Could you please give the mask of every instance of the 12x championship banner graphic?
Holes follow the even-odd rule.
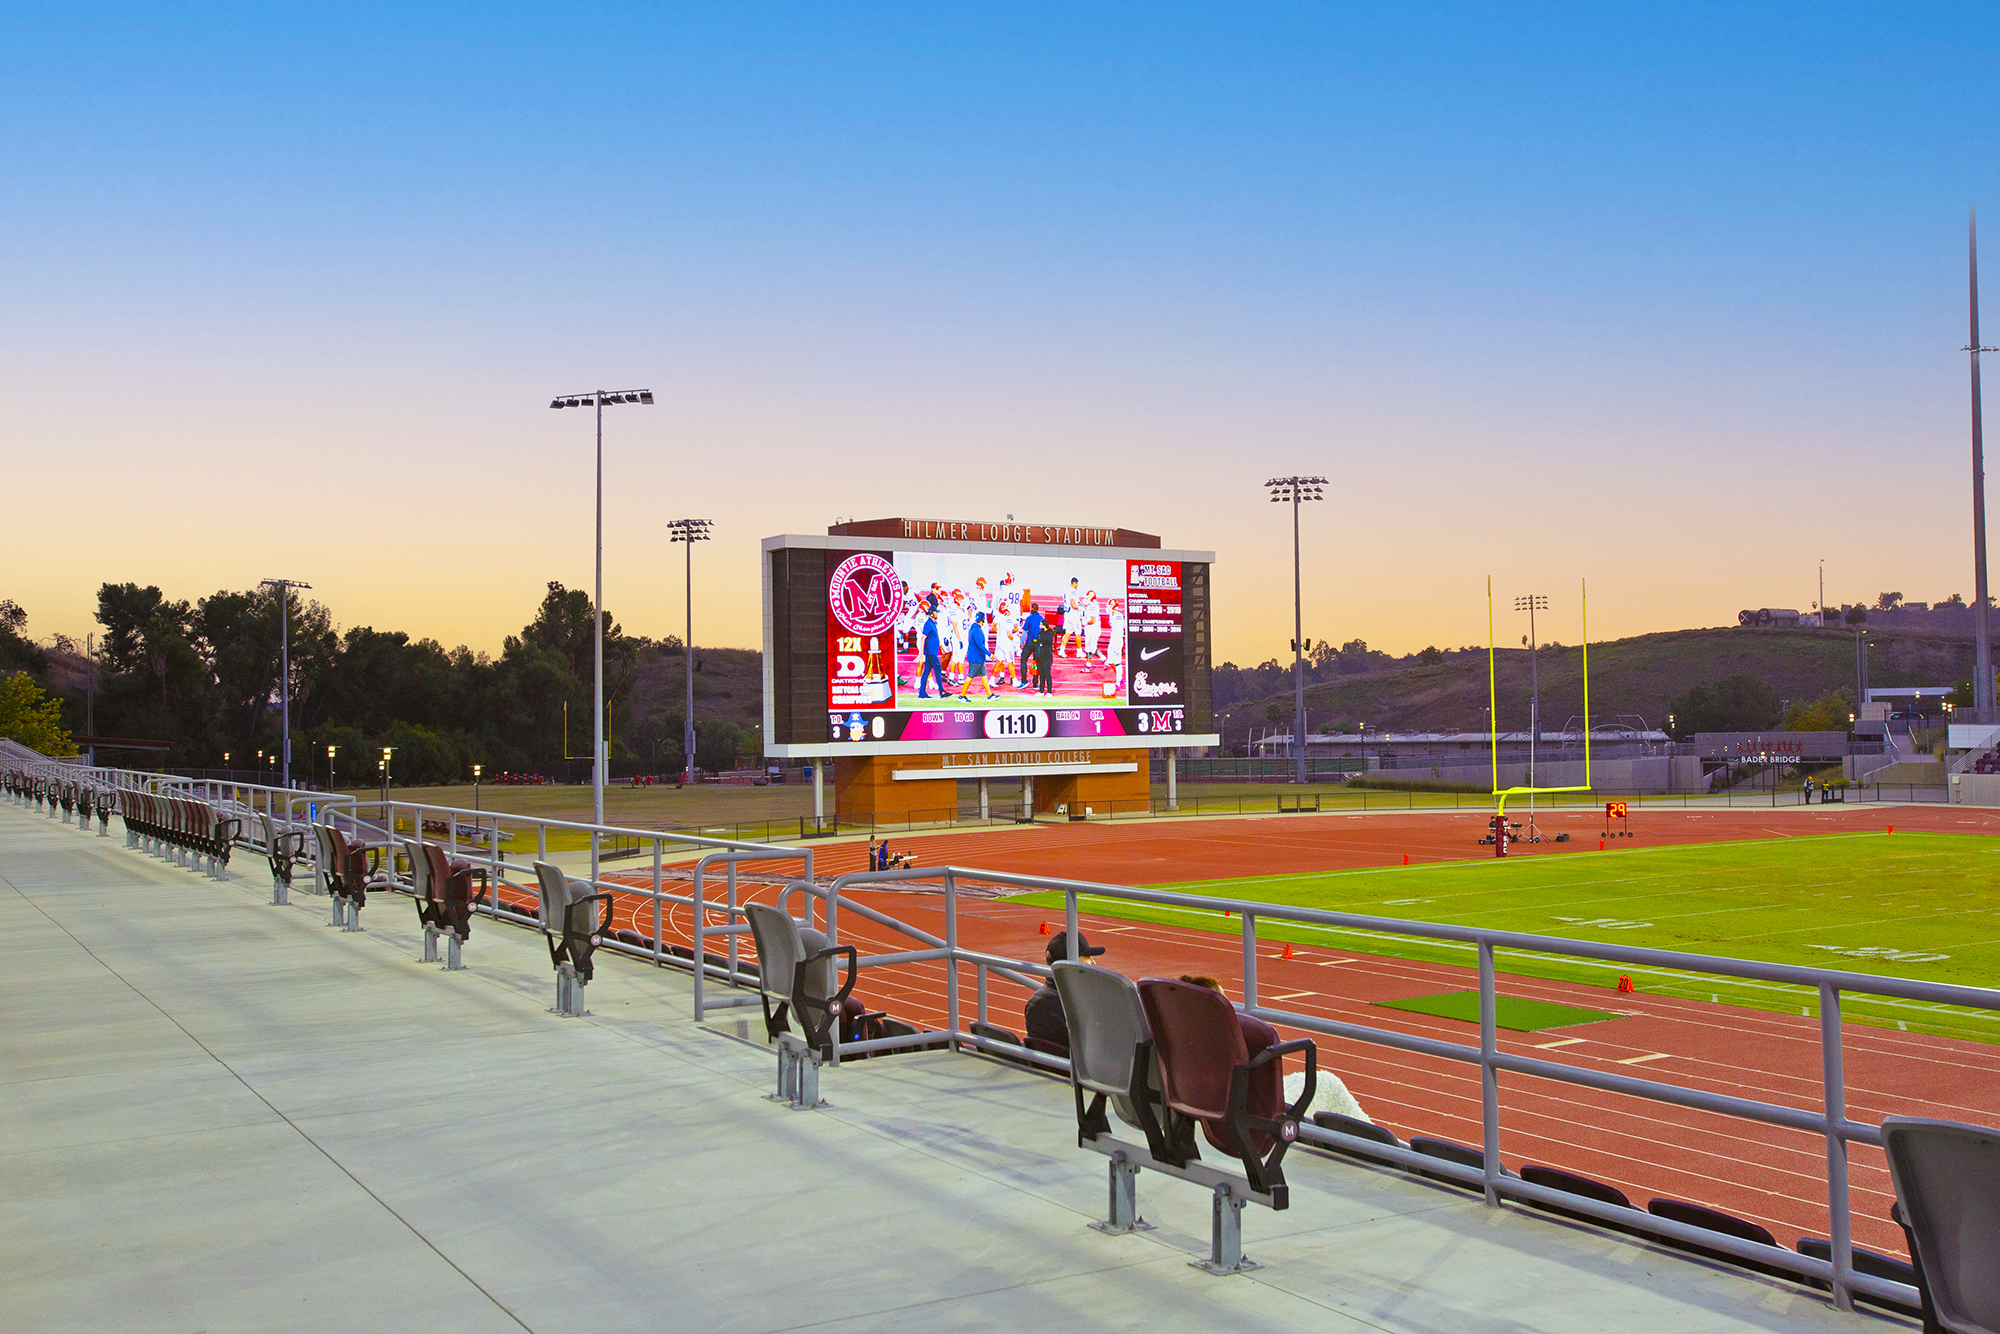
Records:
[[[847,741],[994,740],[1171,734],[1183,730],[1182,583],[1179,562],[995,553],[833,552],[827,604],[827,701],[833,739]]]

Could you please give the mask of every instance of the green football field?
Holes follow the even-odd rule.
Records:
[[[1855,834],[1644,849],[1589,856],[1533,857],[1182,884],[1159,887],[1313,908],[1885,975],[1979,987],[2000,986],[2000,839],[1929,833]],[[1615,987],[1619,973],[1630,975],[1639,991],[1817,1014],[1817,994],[1805,989],[1501,950],[1500,970]],[[1472,964],[1473,947],[1411,940],[1397,935],[1302,926],[1265,919],[1259,936],[1437,962]],[[1848,1017],[1910,1029],[2000,1039],[2000,1016],[1847,995],[1842,1008]],[[1112,900],[1087,899],[1085,911],[1229,932],[1240,929],[1217,912],[1146,908]],[[1035,895],[1027,900],[1060,907],[1056,896]]]

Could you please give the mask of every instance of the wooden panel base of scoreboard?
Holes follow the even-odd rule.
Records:
[[[1109,815],[1114,803],[1120,814],[1142,809],[1150,796],[1149,758],[1144,750],[1054,754],[960,755],[930,755],[839,757],[834,766],[835,805],[841,821],[911,820],[920,823],[944,823],[956,817],[960,778],[982,776],[1012,785],[1025,777],[1033,777],[1036,813],[1051,814],[1063,805],[1073,812],[1091,806],[1097,815]],[[924,771],[947,771],[934,779],[920,776]]]

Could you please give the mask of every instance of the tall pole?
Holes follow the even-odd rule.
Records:
[[[1302,784],[1307,781],[1304,691],[1304,661],[1305,643],[1302,626],[1302,570],[1299,508],[1302,502],[1322,500],[1325,477],[1295,475],[1268,479],[1271,503],[1290,502],[1293,512],[1294,544],[1294,593],[1295,629],[1293,643],[1294,654],[1295,700],[1292,740],[1295,757],[1295,782]]]
[[[288,638],[289,592],[292,587],[311,588],[306,582],[282,579],[261,580],[262,585],[275,588],[279,597],[281,610],[281,786],[289,791],[291,751],[289,731],[289,698],[290,688]]]
[[[596,413],[596,492],[594,618],[593,801],[593,825],[602,826],[604,822],[604,749],[602,547],[603,508],[602,427],[603,391],[594,394]],[[594,827],[591,840],[591,880],[596,881],[599,875],[600,833]]]
[[[281,787],[289,791],[289,773],[291,754],[289,731],[289,690],[290,684],[288,642],[288,590],[281,589],[281,775]]]
[[[1975,622],[1976,654],[1974,688],[1974,720],[1982,725],[2000,722],[2000,715],[1995,715],[1995,689],[1991,645],[1985,524],[1983,458],[1983,422],[1980,354],[1991,349],[1980,345],[1976,234],[1976,209],[1970,209],[1968,229],[1969,289],[1969,330],[1970,379],[1975,580]]]
[[[1300,537],[1298,488],[1292,489],[1292,503],[1294,526],[1295,630],[1293,645],[1295,654],[1295,712],[1293,735],[1296,764],[1296,782],[1303,785],[1306,781],[1305,741],[1304,737],[1303,654]]]
[[[692,643],[692,547],[695,542],[708,540],[711,521],[704,519],[678,518],[668,521],[666,526],[670,533],[670,542],[686,543],[686,633],[683,646],[684,658],[685,704],[683,738],[684,755],[683,782],[691,785],[695,779],[696,734],[693,705],[694,700],[693,681],[695,662]],[[821,766],[815,765],[816,775]]]
[[[684,543],[686,552],[685,597],[686,631],[684,639],[684,671],[685,693],[684,728],[684,782],[691,787],[694,783],[695,731],[693,711],[693,672],[691,586],[691,562],[693,541]]]
[[[603,539],[603,408],[608,404],[652,404],[655,399],[651,390],[599,391],[559,396],[548,405],[553,409],[593,406],[596,416],[596,462],[594,584],[594,655],[592,785],[593,789],[593,824],[600,827],[604,820],[604,786],[609,766],[604,734],[602,569]],[[600,835],[593,829],[591,840],[591,877],[594,882],[599,873]],[[565,727],[565,756],[567,752],[567,731]]]
[[[1536,769],[1539,734],[1538,641],[1536,635],[1534,614],[1536,601],[1532,596],[1529,603],[1531,663],[1531,722],[1529,786],[1536,786]]]

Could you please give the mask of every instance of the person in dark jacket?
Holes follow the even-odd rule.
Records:
[[[1035,662],[1036,645],[1044,625],[1044,620],[1039,611],[1034,609],[1030,598],[1021,626],[1021,647],[1018,679],[1024,688],[1032,688],[1031,664]]]
[[[939,689],[938,693],[941,698],[945,690],[935,603],[929,607],[921,632],[924,663],[919,684],[919,698],[927,698],[926,685],[935,674]]]
[[[1027,1035],[1068,1048],[1070,1039],[1066,1018],[1059,995],[1051,982],[1045,981],[1023,1006]],[[1051,965],[1068,959],[1067,931],[1051,936],[1045,951],[1045,962]],[[1105,947],[1092,946],[1080,932],[1077,938],[1078,961],[1083,961],[1106,953]]]
[[[1052,694],[1052,667],[1056,627],[1054,621],[1046,621],[1037,639],[1035,649],[1036,681],[1038,693],[1045,695]]]

